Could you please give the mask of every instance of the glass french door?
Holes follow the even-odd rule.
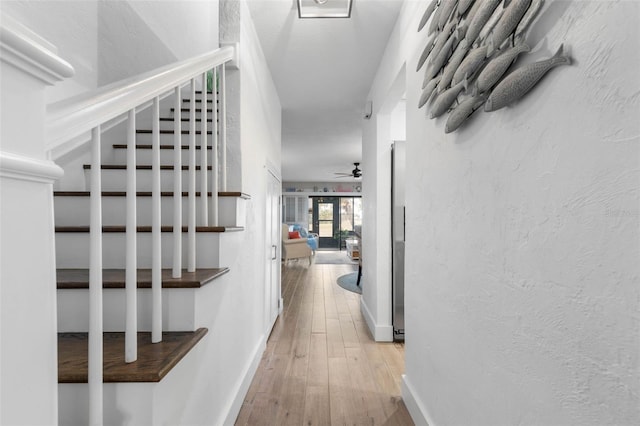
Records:
[[[319,248],[339,248],[340,206],[338,197],[313,197],[312,212],[313,230],[319,234]]]

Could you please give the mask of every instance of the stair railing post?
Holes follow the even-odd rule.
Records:
[[[220,78],[220,151],[221,185],[222,191],[227,191],[227,172],[226,155],[227,151],[226,120],[226,88],[225,63],[220,66],[221,73]]]
[[[208,220],[209,218],[208,209],[208,160],[207,162],[208,152],[207,148],[208,146],[207,124],[208,118],[207,90],[207,72],[204,72],[202,76],[201,122],[200,131],[201,129],[200,146],[200,165],[201,169],[200,178],[200,222],[201,226],[209,226]]]
[[[190,95],[189,126],[189,144],[188,151],[189,155],[188,178],[188,231],[187,242],[188,246],[187,251],[187,268],[188,272],[194,272],[196,267],[196,235],[195,231],[196,225],[196,155],[195,151],[196,147],[196,110],[195,106],[196,96],[196,78],[191,78]],[[206,118],[206,111],[203,117]]]
[[[180,278],[182,275],[182,182],[182,129],[181,124],[182,120],[181,107],[181,98],[180,85],[175,90],[174,115],[174,162],[173,185],[173,270],[172,274],[173,278]]]
[[[211,162],[212,166],[211,181],[211,190],[212,194],[211,201],[211,222],[212,226],[219,226],[219,209],[218,202],[219,180],[219,172],[220,168],[218,162],[218,140],[218,97],[217,93],[218,89],[217,85],[218,67],[214,67],[213,72],[212,99],[212,157]]]
[[[136,165],[136,118],[134,109],[129,110],[128,117],[127,140],[127,165],[126,172],[127,176],[126,203],[126,267],[125,290],[126,295],[125,332],[125,362],[130,363],[137,360],[137,208]]]
[[[162,262],[161,239],[161,182],[160,159],[159,97],[155,97],[153,101],[152,112],[152,223],[152,343],[157,343],[162,341]]]
[[[90,206],[90,270],[89,293],[90,293],[88,366],[89,406],[90,425],[95,426],[102,425],[103,421],[103,322],[102,273],[102,211],[101,198],[102,194],[101,187],[101,136],[100,125],[92,129],[92,148],[91,171]]]

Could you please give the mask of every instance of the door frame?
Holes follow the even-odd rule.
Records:
[[[312,219],[314,231],[319,235],[319,248],[335,248],[340,249],[340,243],[339,239],[335,239],[333,236],[340,228],[340,197],[336,196],[312,196]],[[319,204],[333,204],[332,233],[332,237],[322,237],[320,234],[320,230],[319,223],[320,223],[318,207]]]

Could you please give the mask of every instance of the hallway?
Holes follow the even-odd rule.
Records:
[[[236,425],[412,425],[412,421],[400,397],[400,380],[404,370],[404,346],[398,343],[374,343],[361,314],[359,303],[360,296],[342,289],[336,283],[337,277],[358,269],[351,265],[322,265],[312,264],[309,268],[303,260],[289,263],[282,273],[282,292],[285,303],[283,312],[276,322],[262,359],[237,420]]]

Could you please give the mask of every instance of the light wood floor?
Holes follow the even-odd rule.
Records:
[[[283,270],[282,289],[285,302],[283,313],[276,322],[259,367],[239,414],[236,425],[414,425],[400,396],[400,379],[404,369],[404,345],[392,343],[374,343],[360,312],[360,296],[342,289],[336,283],[337,277],[358,269],[351,265],[307,265],[304,261],[292,262]]]

